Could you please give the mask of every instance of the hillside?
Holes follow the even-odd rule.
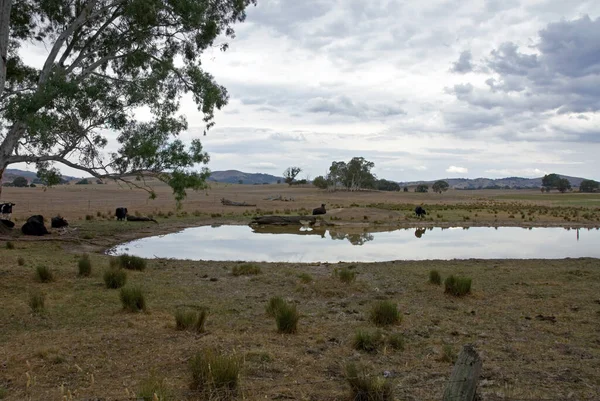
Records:
[[[30,183],[38,177],[36,172],[20,170],[21,169],[6,169],[3,175],[2,179],[2,183],[7,182],[11,182],[17,177],[23,177],[27,179]],[[63,175],[62,178],[67,181],[79,180],[79,178],[68,176]]]
[[[244,184],[274,184],[278,181],[283,182],[283,177],[279,177],[268,174],[260,173],[247,173],[236,170],[229,170],[225,171],[213,171],[209,179],[210,181],[226,183],[233,183],[237,184],[241,182]]]
[[[459,178],[450,178],[442,179],[449,184],[451,188],[460,189],[502,188],[520,189],[521,188],[540,188],[542,184],[542,177],[536,178],[509,177],[498,179],[480,178],[473,179]],[[584,178],[559,175],[562,178],[567,178],[573,187],[578,187]],[[407,186],[412,186],[422,184],[432,185],[436,180],[430,181],[419,181],[400,183],[400,185]]]

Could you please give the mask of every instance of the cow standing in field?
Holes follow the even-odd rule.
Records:
[[[417,206],[415,210],[415,214],[420,218],[426,215],[427,214],[425,210],[425,209],[420,206]]]
[[[0,204],[0,216],[4,219],[10,220],[12,212],[12,208],[17,204],[11,202],[9,203],[4,203]]]
[[[313,215],[322,215],[326,214],[325,205],[326,204],[322,204],[321,207],[320,207],[313,209],[312,214]]]
[[[116,216],[118,221],[125,220],[126,220],[128,211],[127,208],[121,207],[117,208],[116,207],[115,216]]]

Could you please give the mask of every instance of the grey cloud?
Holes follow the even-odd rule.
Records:
[[[488,67],[499,74],[514,75],[527,75],[530,71],[532,69],[539,67],[539,62],[535,54],[529,55],[518,52],[518,46],[513,43],[508,42],[500,45],[498,49],[492,51],[487,63]]]
[[[461,53],[459,57],[458,61],[454,62],[450,70],[452,72],[464,74],[473,71],[473,64],[471,63],[472,55],[470,51],[466,50]]]

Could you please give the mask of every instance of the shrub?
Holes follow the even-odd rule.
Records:
[[[356,272],[352,271],[345,267],[340,270],[337,273],[340,280],[341,281],[345,283],[350,283],[356,280]]]
[[[298,313],[295,305],[291,305],[284,303],[276,310],[275,314],[275,318],[277,326],[278,332],[288,334],[292,334],[297,332],[297,325],[299,318],[299,313]]]
[[[271,316],[274,317],[276,316],[277,312],[281,307],[286,305],[286,301],[282,298],[277,296],[271,298],[266,308],[266,313]]]
[[[79,276],[83,276],[87,277],[90,276],[92,267],[91,262],[88,255],[84,254],[81,258],[78,263],[78,270]]]
[[[121,302],[124,309],[131,312],[135,312],[142,311],[146,309],[146,305],[144,295],[139,287],[130,287],[126,288],[121,288],[120,295]]]
[[[445,292],[450,294],[454,296],[463,296],[470,293],[472,280],[471,278],[463,277],[456,277],[452,275],[444,281],[445,287]]]
[[[401,317],[396,304],[390,301],[380,301],[374,305],[371,311],[370,319],[375,325],[379,326],[383,326],[395,324],[401,322]]]
[[[48,267],[46,266],[41,265],[36,267],[35,274],[36,280],[43,283],[47,283],[53,281],[54,281],[54,277],[52,273]]]
[[[257,275],[261,273],[261,269],[258,265],[250,263],[246,263],[232,267],[232,275],[234,276],[249,275]]]
[[[436,270],[431,270],[429,273],[429,283],[437,285],[441,285],[441,277],[438,271]]]
[[[126,282],[127,276],[126,272],[118,268],[112,267],[105,271],[103,277],[105,284],[106,288],[112,289],[116,289],[120,288],[124,286]]]
[[[306,273],[300,273],[298,276],[302,282],[307,284],[312,282],[313,281],[313,277],[310,274]]]
[[[205,330],[205,325],[207,314],[207,309],[200,309],[199,311],[193,310],[187,310],[184,309],[175,311],[176,329],[181,330],[193,329],[202,334]]]
[[[345,377],[351,389],[351,395],[350,399],[354,401],[389,401],[393,400],[393,391],[391,382],[380,376],[369,374],[365,368],[360,368],[352,363],[346,364],[345,373]]]
[[[85,216],[85,220],[87,221],[91,221],[94,220],[94,216],[90,214],[89,214]]]
[[[192,375],[192,388],[201,391],[210,397],[219,395],[219,399],[235,396],[239,383],[240,363],[236,357],[221,354],[211,349],[205,349],[196,353],[192,358],[190,362],[190,368]]]
[[[15,247],[13,242],[9,241],[7,241],[5,245],[6,249],[11,250],[13,250]]]
[[[17,262],[19,266],[23,266],[25,263],[25,259],[23,257],[19,257],[17,260]]]
[[[356,331],[352,344],[354,349],[373,353],[376,352],[379,347],[383,342],[383,338],[382,334],[380,330],[362,330],[360,329]]]
[[[35,313],[43,311],[45,307],[45,296],[42,292],[36,291],[37,292],[32,292],[30,295],[29,301],[29,305],[32,311]]]
[[[399,333],[393,333],[389,335],[388,340],[389,345],[394,349],[399,350],[403,350],[404,348],[404,338],[403,334]]]
[[[168,386],[167,386],[165,378],[162,378],[157,375],[155,371],[151,371],[150,375],[142,380],[140,383],[138,392],[137,393],[137,397],[146,400],[153,400],[155,395],[161,401],[168,400],[172,398],[172,393]]]
[[[147,263],[145,259],[135,256],[124,254],[117,257],[116,261],[111,260],[111,266],[119,266],[126,269],[133,270],[141,271],[145,270]]]

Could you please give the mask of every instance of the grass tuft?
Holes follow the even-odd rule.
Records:
[[[391,333],[388,338],[388,342],[391,347],[396,350],[404,350],[404,345],[405,343],[403,334],[399,333]]]
[[[384,378],[375,374],[371,374],[364,368],[358,367],[353,363],[346,364],[345,373],[346,380],[350,386],[351,394],[350,399],[354,401],[389,401],[393,400],[393,392],[392,383]]]
[[[137,397],[144,400],[153,400],[157,399],[160,401],[164,401],[172,399],[172,390],[168,387],[165,377],[160,377],[153,369],[146,378],[142,379],[139,385],[139,389],[137,393]]]
[[[358,329],[355,334],[352,344],[354,349],[371,353],[375,353],[382,344],[383,342],[383,336],[381,330],[366,330]]]
[[[246,263],[232,267],[232,275],[234,276],[249,275],[257,275],[261,273],[261,269],[258,265],[251,263]]]
[[[92,267],[91,262],[89,258],[89,255],[85,254],[81,257],[81,258],[78,263],[78,272],[79,276],[85,277],[89,277],[90,276]]]
[[[198,311],[189,309],[180,309],[175,312],[176,328],[178,330],[183,330],[194,329],[196,332],[201,333],[205,332],[205,324],[207,316],[207,310],[203,308]]]
[[[445,292],[450,294],[454,296],[463,296],[469,294],[471,291],[471,287],[472,279],[465,277],[458,277],[451,275],[444,281],[445,287]]]
[[[441,277],[440,273],[436,270],[431,270],[429,273],[429,283],[437,285],[441,285]]]
[[[35,291],[30,294],[29,303],[29,305],[31,309],[34,313],[38,313],[43,311],[45,308],[45,296],[43,293],[39,291]]]
[[[122,287],[125,285],[127,278],[127,273],[123,270],[115,267],[111,267],[105,271],[103,277],[105,284],[106,288],[113,289],[117,289]]]
[[[401,321],[401,317],[396,304],[390,301],[379,301],[372,307],[370,317],[371,322],[378,326],[384,326],[396,324]]]
[[[20,266],[24,266],[25,264],[25,259],[23,257],[19,257],[17,260],[18,265]]]
[[[278,332],[288,334],[292,334],[297,332],[297,324],[299,320],[299,314],[295,305],[290,305],[285,302],[275,310],[275,318],[277,326]]]
[[[348,284],[348,283],[352,283],[356,278],[356,272],[345,267],[343,268],[337,272],[337,274],[340,280],[341,281]]]
[[[112,267],[119,267],[130,270],[134,270],[141,271],[145,270],[147,263],[145,259],[139,257],[125,254],[119,256],[115,259],[112,259],[110,263]]]
[[[192,358],[190,362],[190,368],[192,375],[192,381],[191,388],[203,392],[211,400],[215,395],[219,399],[234,397],[237,393],[239,384],[240,364],[239,360],[234,356],[223,355],[212,349],[205,349],[196,353]]]
[[[442,349],[442,353],[439,359],[443,362],[454,363],[455,363],[456,359],[457,359],[457,355],[454,351],[451,345],[447,344],[444,344]]]
[[[53,274],[48,267],[43,265],[40,265],[36,267],[35,274],[37,281],[44,283],[46,283],[54,281],[54,277]]]
[[[6,249],[11,250],[15,249],[14,243],[10,241],[7,241],[5,245]]]
[[[307,284],[311,283],[313,280],[313,278],[310,274],[306,273],[299,273],[298,276],[301,282]]]
[[[266,308],[266,313],[270,316],[275,317],[277,313],[277,312],[282,306],[286,305],[286,301],[282,298],[277,296],[271,298]]]
[[[146,310],[146,304],[144,296],[140,288],[138,287],[125,287],[121,288],[120,295],[121,302],[123,306],[123,309],[132,312],[137,312]]]

